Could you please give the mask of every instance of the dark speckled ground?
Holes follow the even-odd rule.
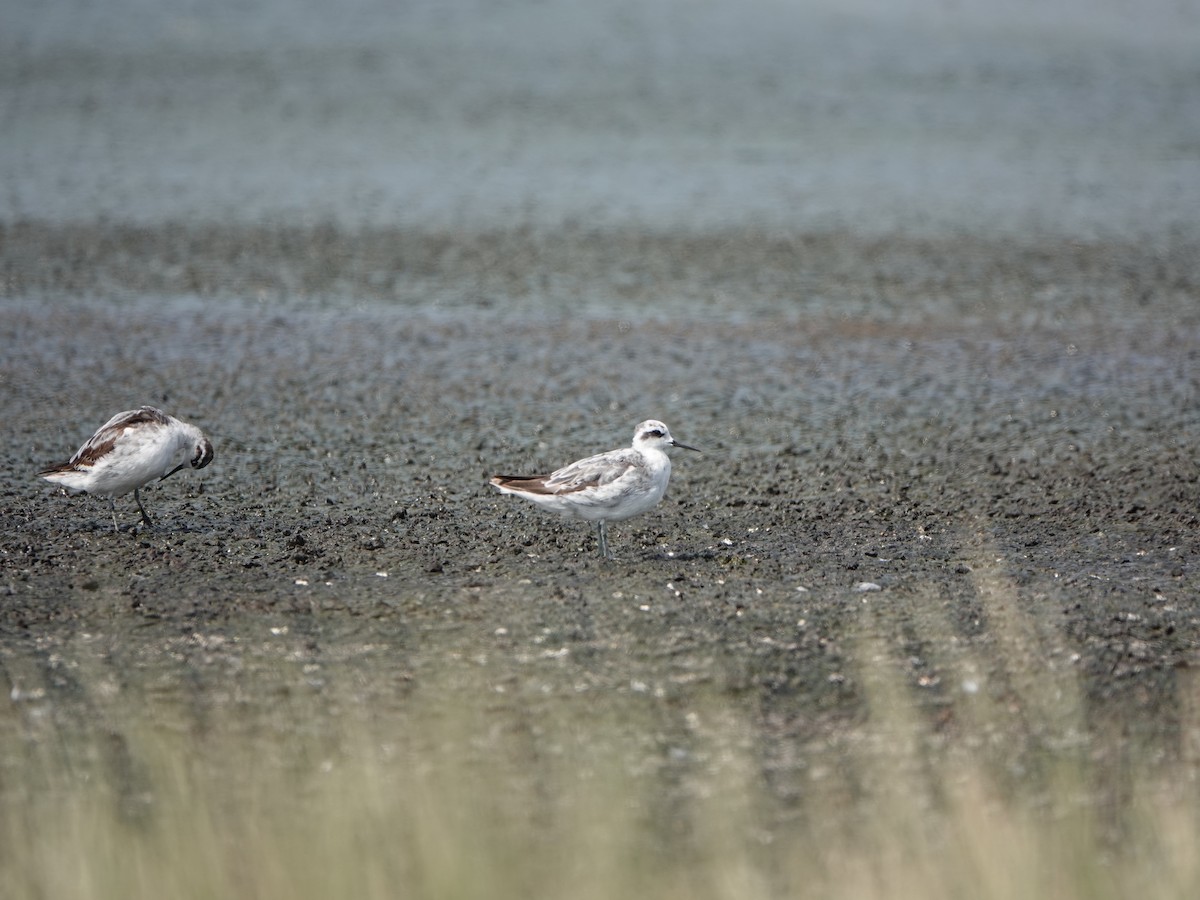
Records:
[[[817,750],[864,716],[864,679],[880,662],[927,714],[936,740],[988,700],[1017,754],[1081,743],[1102,755],[1133,735],[1172,752],[1200,656],[1200,333],[1195,16],[1186,4],[802,3],[616,3],[290,4],[62,3],[14,7],[0,37],[0,689],[30,746],[55,747],[78,730],[117,731],[114,703],[166,717],[178,702],[197,733],[219,720],[280,737],[342,729],[347,698],[381,714],[399,709],[414,687],[462,678],[516,704],[648,698],[659,726],[683,734],[691,702],[715,694],[745,715],[754,752],[778,795],[795,797]],[[670,493],[655,512],[609,530],[617,563],[597,560],[591,530],[493,492],[490,473],[548,468],[628,442],[634,424],[655,416],[704,455],[678,454]],[[128,498],[115,536],[103,500],[61,495],[34,473],[68,455],[114,411],[155,403],[211,433],[216,462],[146,490],[161,531],[143,534]],[[0,761],[0,782],[22,783],[29,771],[20,754]]]
[[[100,298],[7,301],[0,310],[5,339],[0,638],[10,659],[34,652],[69,656],[85,634],[125,678],[167,679],[173,691],[212,690],[217,669],[249,673],[281,643],[332,679],[362,679],[384,708],[417,679],[480,656],[497,682],[557,691],[693,690],[696,683],[755,700],[765,755],[786,787],[797,733],[857,715],[860,634],[879,633],[902,661],[907,684],[936,715],[950,716],[961,701],[964,659],[996,699],[1021,695],[1019,678],[1077,677],[1092,716],[1171,741],[1177,674],[1198,663],[1197,406],[1195,247],[1157,255],[1117,246],[1022,247],[1008,243],[859,242],[841,235],[777,244],[750,234],[721,239],[641,236],[634,278],[629,278],[623,236],[480,235],[464,240],[448,264],[439,239],[313,231],[288,237],[302,252],[277,252],[274,235],[248,231],[234,241],[185,231],[13,229],[3,232],[4,264],[23,295],[50,295],[61,280],[93,284]],[[617,562],[599,561],[589,526],[560,520],[489,489],[490,472],[548,467],[627,442],[635,422],[655,415],[704,455],[678,454],[669,496],[655,512],[609,529]],[[143,534],[131,499],[120,502],[123,533],[113,535],[103,500],[62,494],[33,477],[40,466],[65,456],[114,410],[153,401],[211,433],[218,458],[197,477],[180,475],[145,492],[162,530]],[[515,289],[511,310],[497,299],[526,264],[554,279],[560,296],[612,296],[581,308]],[[377,295],[372,272],[419,270],[436,303]],[[181,297],[162,261],[183,240],[202,281]],[[139,277],[159,282],[155,299],[121,283],[116,257],[142,259]],[[874,290],[886,298],[873,316],[841,314],[841,301]],[[317,253],[343,260],[333,298],[327,276],[305,272]],[[991,306],[976,285],[980,274],[1010,301]],[[240,299],[257,274],[270,301]],[[195,650],[217,635],[220,651]]]

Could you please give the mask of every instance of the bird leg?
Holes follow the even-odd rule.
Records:
[[[135,488],[134,493],[136,503],[141,513],[143,525],[152,530],[154,528],[153,524],[144,507],[140,499],[139,489]]]
[[[116,516],[115,507],[115,500],[113,497],[109,497],[110,509],[115,533],[119,533],[119,529]]]
[[[598,520],[598,533],[599,551],[602,558],[611,558],[607,548],[606,533],[606,524],[604,520]]]

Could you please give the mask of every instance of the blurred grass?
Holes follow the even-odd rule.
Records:
[[[863,711],[834,733],[803,745],[802,789],[780,793],[763,773],[763,726],[747,697],[705,687],[675,698],[498,692],[485,675],[466,665],[417,684],[398,709],[375,714],[350,693],[331,701],[328,690],[281,699],[280,722],[262,723],[234,704],[197,714],[148,692],[96,689],[92,721],[50,727],[46,703],[14,699],[0,740],[0,895],[6,898],[457,898],[923,898],[1179,898],[1200,896],[1200,808],[1196,777],[1200,745],[1200,695],[1196,679],[1182,673],[1179,688],[1182,744],[1167,760],[1114,738],[1122,753],[1103,752],[1110,736],[1089,734],[1072,669],[1047,665],[1049,635],[1024,616],[1012,591],[982,550],[972,571],[989,616],[994,658],[980,659],[954,641],[932,602],[916,625],[943,654],[937,669],[965,685],[987,666],[1003,689],[959,692],[933,710],[910,685],[886,602],[869,607],[852,638]],[[78,682],[104,684],[83,659]],[[266,694],[274,679],[259,675]]]

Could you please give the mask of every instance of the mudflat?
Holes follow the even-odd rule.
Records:
[[[283,748],[301,734],[335,742],[349,716],[402,717],[421,686],[461,682],[487,692],[510,725],[533,707],[590,703],[598,715],[644,697],[661,732],[684,734],[691,705],[707,697],[740,710],[752,755],[774,797],[801,804],[816,764],[850,728],[871,733],[866,684],[881,662],[936,741],[986,697],[1018,756],[1070,746],[1101,762],[1147,746],[1156,760],[1185,753],[1200,655],[1200,250],[1193,45],[1166,5],[1135,23],[1066,6],[1010,25],[982,3],[900,22],[889,14],[710,4],[677,22],[658,5],[417,9],[391,19],[364,1],[322,31],[309,18],[218,7],[210,20],[170,7],[129,18],[14,15],[0,71],[7,139],[0,143],[0,670],[22,735],[41,747],[124,734],[118,707],[200,733],[218,720]],[[488,487],[496,472],[540,472],[629,442],[636,422],[655,417],[703,454],[678,453],[667,498],[652,512],[608,529],[615,560],[600,560],[590,526],[554,518]],[[112,413],[148,402],[203,428],[215,442],[216,461],[142,492],[158,530],[141,528],[131,498],[118,499],[119,534],[102,499],[59,493],[35,473],[67,457]],[[28,761],[12,747],[0,764],[20,784]],[[642,749],[668,769],[677,763],[666,738]]]
[[[9,282],[20,296],[73,295],[5,302],[5,422],[2,641],[52,655],[90,635],[114,670],[246,665],[241,656],[299,652],[310,665],[365,669],[383,692],[422,669],[483,652],[506,680],[535,676],[564,690],[629,691],[631,685],[707,684],[753,696],[767,722],[855,712],[855,656],[848,638],[866,617],[910,660],[909,685],[935,707],[952,708],[963,686],[941,677],[938,660],[968,652],[993,661],[996,691],[1014,674],[1011,654],[992,655],[997,602],[1023,622],[1020,652],[1035,664],[1074,671],[1095,715],[1170,737],[1177,674],[1196,664],[1197,326],[1195,247],[1150,253],[1135,246],[855,238],[848,234],[792,239],[747,233],[713,236],[589,233],[414,236],[403,232],[14,227],[2,232]],[[629,441],[634,423],[655,416],[704,454],[679,454],[667,498],[655,511],[609,529],[616,562],[597,558],[594,531],[494,493],[486,479],[497,471],[541,471]],[[66,457],[112,411],[154,402],[208,431],[217,460],[197,476],[181,474],[143,493],[161,528],[143,531],[130,498],[117,502],[124,529],[114,535],[103,500],[66,496],[34,477],[40,467]],[[191,652],[217,634],[220,652]]]

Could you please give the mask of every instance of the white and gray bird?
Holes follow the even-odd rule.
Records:
[[[600,555],[607,558],[606,523],[620,521],[647,512],[659,503],[667,489],[671,472],[671,462],[664,449],[671,446],[701,452],[673,439],[666,425],[656,420],[647,420],[636,426],[631,447],[614,450],[577,461],[546,475],[533,477],[497,475],[489,482],[502,492],[519,496],[551,511],[570,517],[596,522]]]
[[[118,413],[100,428],[67,462],[50,467],[38,473],[40,477],[70,489],[108,498],[113,519],[114,530],[118,530],[114,498],[132,491],[146,527],[153,525],[140,499],[139,488],[156,479],[163,480],[188,465],[194,469],[203,468],[214,459],[213,444],[198,427],[175,418],[154,407],[144,406],[139,409]]]

